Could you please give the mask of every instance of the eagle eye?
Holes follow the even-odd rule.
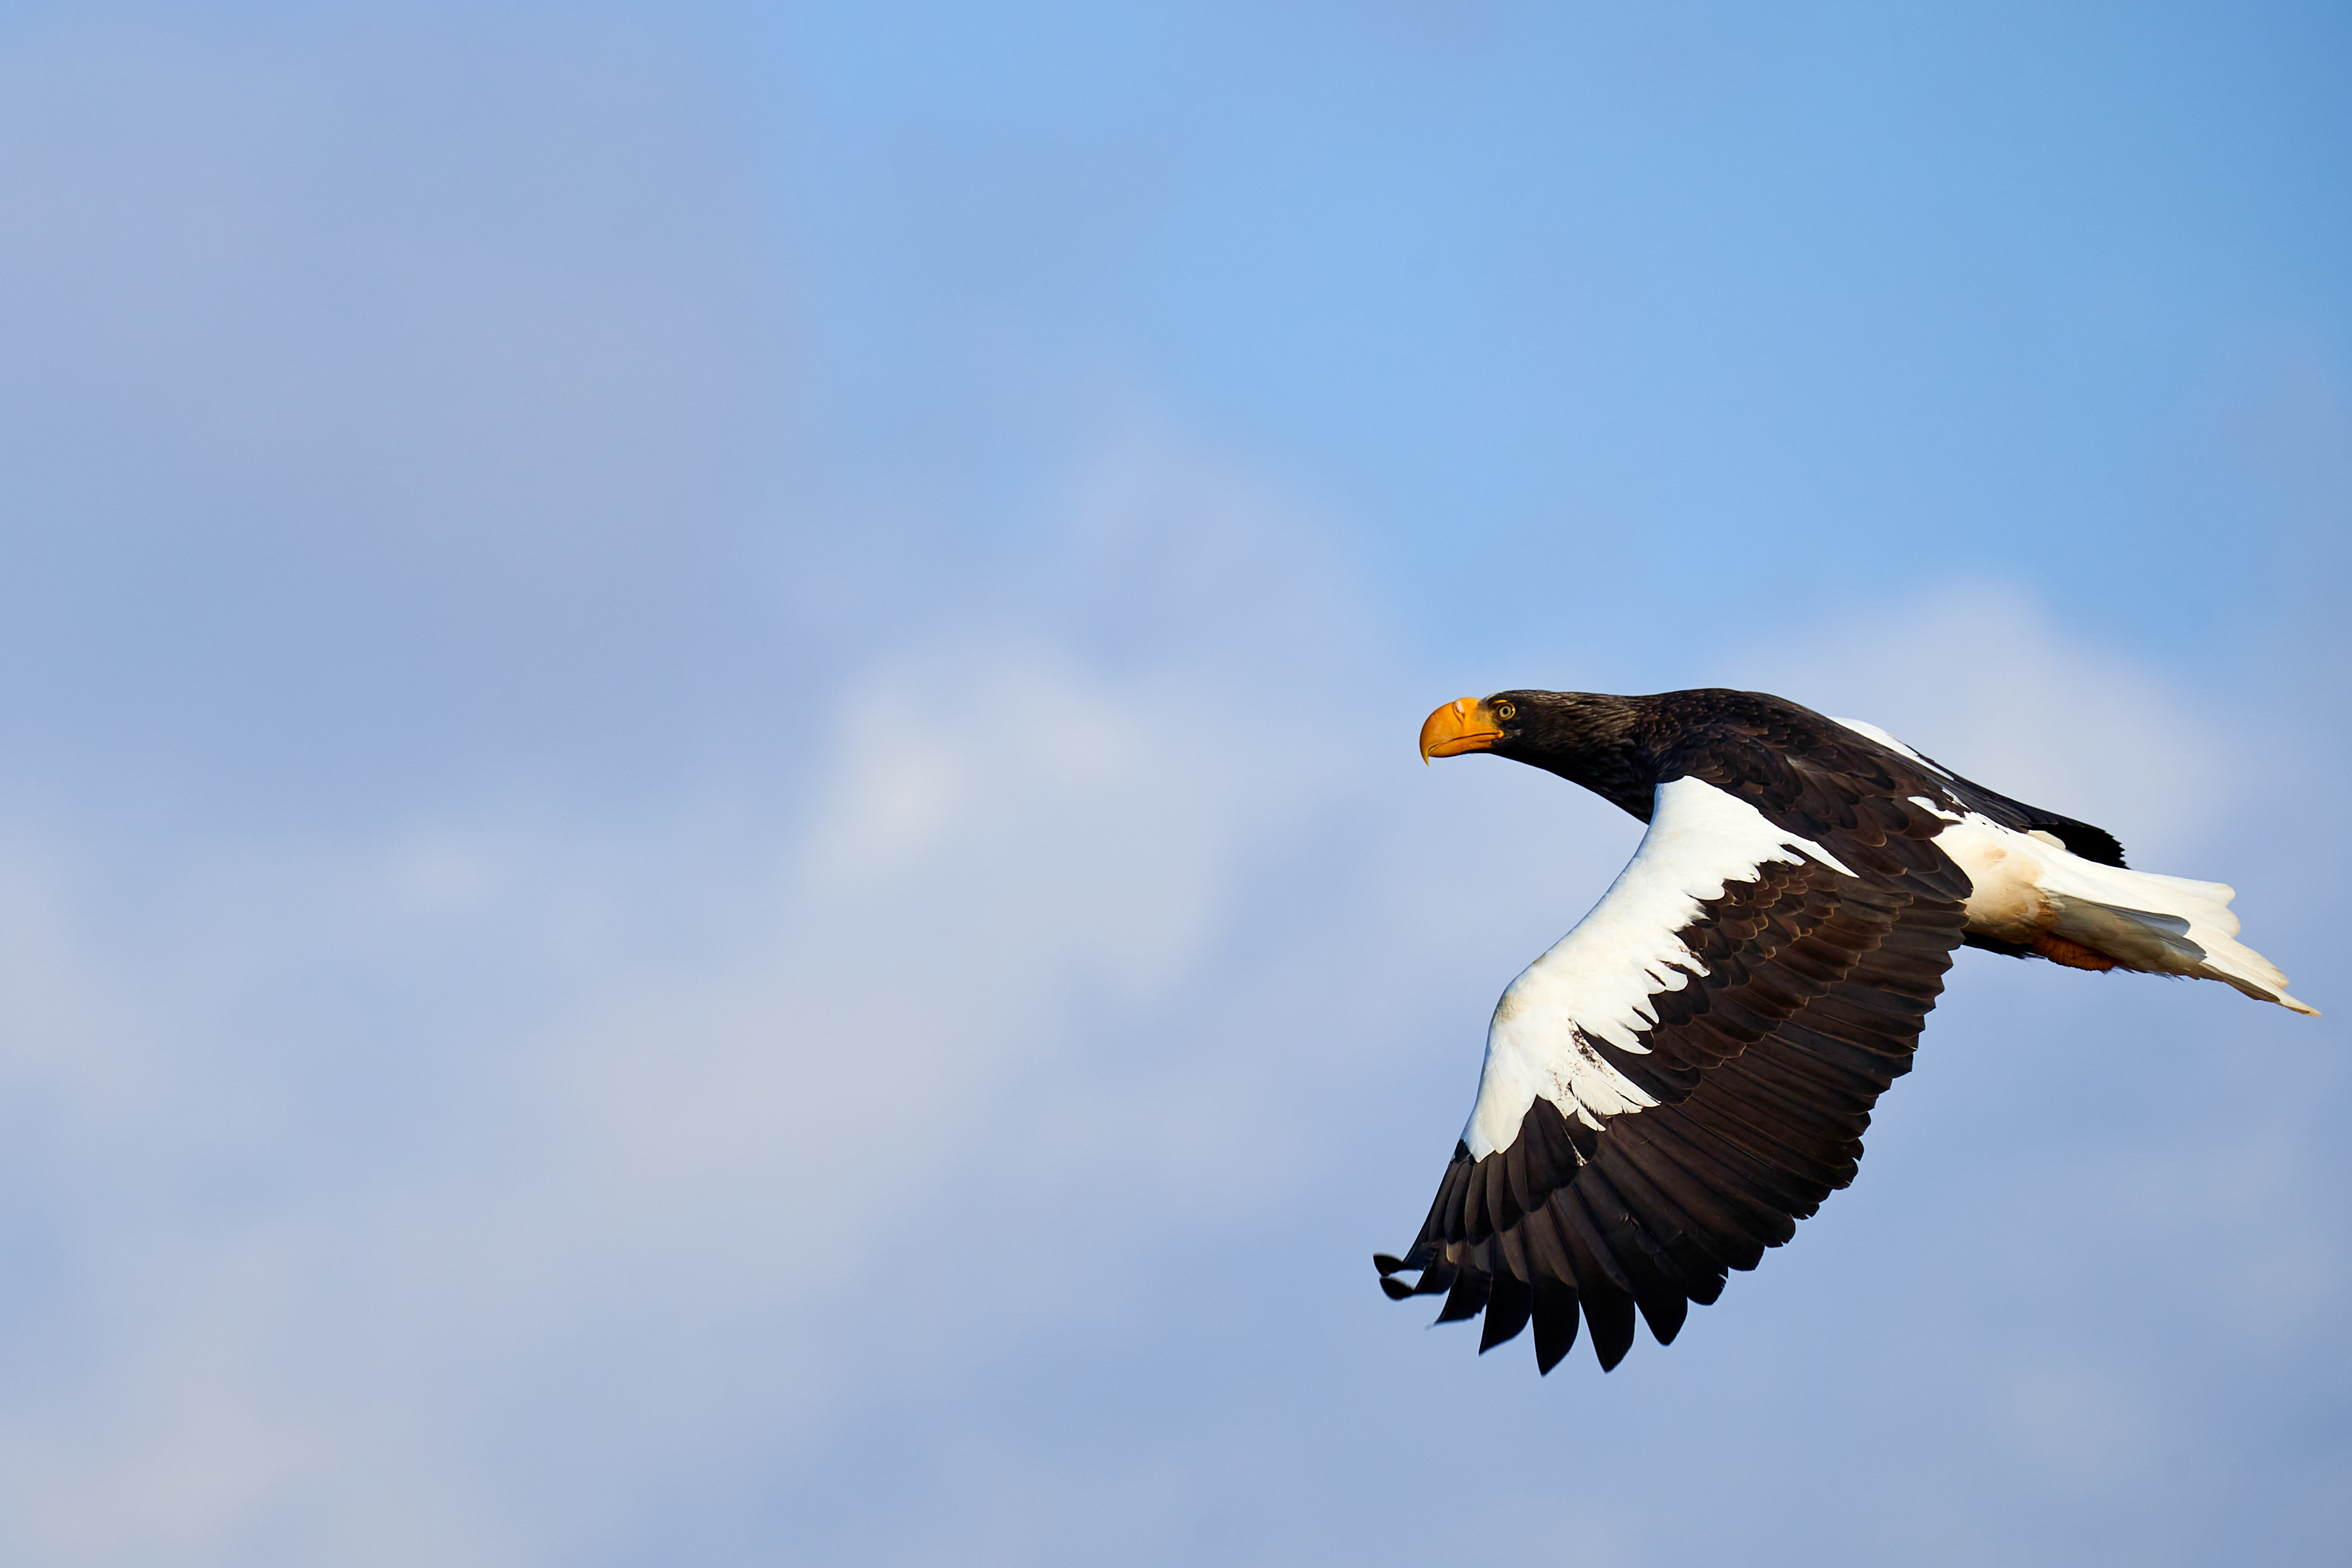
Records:
[[[1516,706],[1507,700],[1495,703],[1492,706],[1492,711],[1498,719],[1508,721],[1516,716]]]

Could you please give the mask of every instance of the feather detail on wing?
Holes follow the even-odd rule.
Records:
[[[1874,1098],[1904,1071],[1960,936],[1968,880],[1931,841],[1945,823],[1909,799],[1923,780],[1882,771],[1865,756],[1852,772],[1737,746],[1658,787],[1648,832],[1633,861],[1590,915],[1515,980],[1496,1009],[1476,1103],[1421,1234],[1404,1257],[1375,1259],[1391,1296],[1446,1293],[1440,1322],[1486,1313],[1482,1351],[1533,1324],[1538,1365],[1548,1373],[1575,1341],[1580,1314],[1605,1370],[1631,1347],[1637,1312],[1662,1343],[1678,1332],[1689,1301],[1715,1301],[1730,1269],[1748,1269],[1853,1176]]]
[[[1851,874],[1823,846],[1777,827],[1748,804],[1696,779],[1684,778],[1660,787],[1648,831],[1628,866],[1585,919],[1518,976],[1501,997],[1491,1022],[1478,1098],[1462,1138],[1475,1159],[1509,1144],[1532,1100],[1540,1096],[1597,1130],[1604,1118],[1653,1106],[1659,1103],[1601,1055],[1650,1055],[1641,1038],[1657,1024],[1658,999],[1710,974],[1689,944],[1709,904],[1725,899],[1727,885],[1753,882],[1764,866],[1811,864]]]

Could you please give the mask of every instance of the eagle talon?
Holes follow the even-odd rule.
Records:
[[[2109,972],[2118,967],[2118,960],[2063,937],[2046,933],[2034,937],[2029,946],[2032,951],[2040,956],[2065,967],[2093,972]]]

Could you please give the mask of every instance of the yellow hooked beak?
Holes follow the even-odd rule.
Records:
[[[1432,757],[1451,757],[1474,751],[1487,750],[1504,736],[1500,722],[1490,704],[1485,700],[1465,697],[1441,706],[1429,716],[1420,731],[1419,749],[1425,765]]]

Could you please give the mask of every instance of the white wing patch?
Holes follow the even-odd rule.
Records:
[[[1865,721],[1832,716],[1832,722],[1881,744],[1947,779],[1955,777],[1950,772],[1927,758],[1913,748],[1879,727]]]
[[[1639,1035],[1657,1022],[1654,998],[1708,972],[1681,936],[1708,902],[1722,897],[1727,883],[1751,879],[1763,863],[1814,862],[1850,876],[1852,872],[1819,844],[1776,827],[1750,804],[1698,779],[1686,777],[1658,786],[1650,827],[1633,858],[1589,915],[1514,980],[1499,1000],[1490,1028],[1477,1100],[1462,1137],[1475,1159],[1510,1144],[1538,1095],[1596,1128],[1608,1116],[1640,1111],[1656,1103],[1606,1062],[1590,1041],[1604,1040],[1620,1051],[1647,1054]]]

